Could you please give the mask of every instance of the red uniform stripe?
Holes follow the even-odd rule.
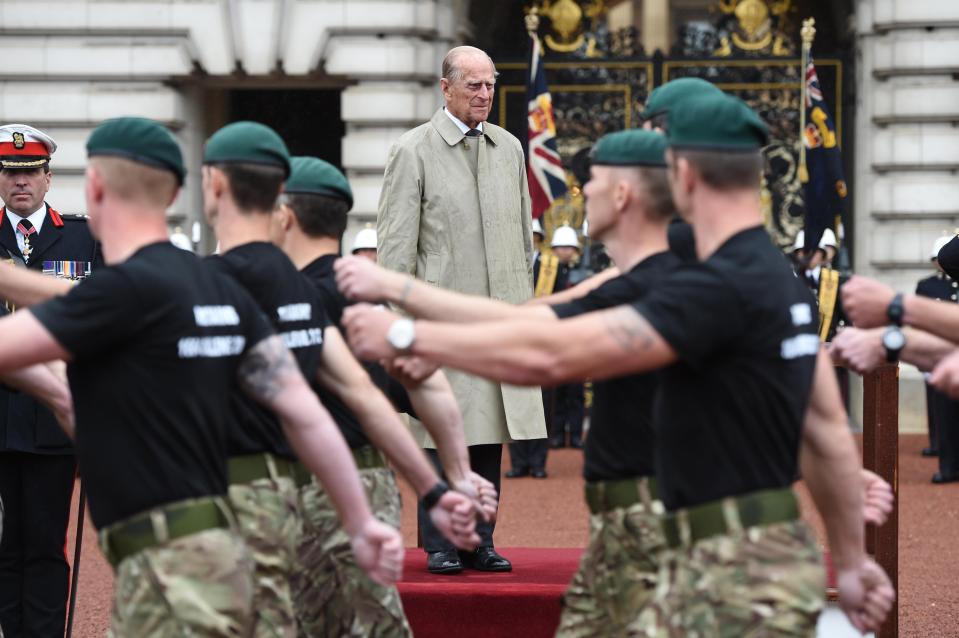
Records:
[[[48,207],[48,211],[52,222],[56,227],[64,227],[64,222],[62,218],[58,212],[51,207]]]
[[[17,148],[12,141],[10,142],[0,142],[0,155],[7,156],[19,155],[22,156],[50,156],[46,146],[40,142],[25,142],[22,148]]]

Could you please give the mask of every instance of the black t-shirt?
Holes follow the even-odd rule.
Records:
[[[681,265],[641,301],[632,304],[677,352],[680,362],[664,370],[653,416],[656,427],[656,465],[661,497],[669,510],[759,490],[789,486],[796,476],[799,439],[820,344],[816,333],[818,320],[815,303],[807,288],[792,272],[761,226],[734,235],[703,263]]]
[[[692,226],[677,216],[671,222],[667,230],[667,235],[670,251],[674,253],[682,262],[691,263],[698,261],[696,252],[695,237],[693,231]]]
[[[339,256],[334,254],[329,254],[318,258],[306,266],[301,271],[319,291],[328,317],[340,330],[343,310],[353,303],[340,292],[336,284],[334,265]],[[370,444],[356,416],[338,397],[318,384],[315,388],[321,400],[339,426],[344,437],[352,449]],[[416,416],[405,388],[388,374],[381,365],[371,362],[361,362],[375,385],[390,399],[397,411]]]
[[[29,310],[73,357],[68,369],[77,422],[75,446],[95,525],[99,528],[165,503],[226,492],[227,399],[235,385],[240,356],[273,332],[254,301],[234,282],[209,269],[194,255],[165,242],[144,246],[122,264],[102,268],[67,294]]]
[[[209,257],[207,261],[215,269],[231,277],[250,294],[284,340],[308,381],[314,382],[321,357],[324,331],[329,323],[317,292],[284,253],[274,245],[264,242],[251,242],[234,248],[223,254]],[[249,398],[237,387],[231,400],[234,423],[230,430],[229,453],[233,455],[253,454],[265,451],[291,458],[293,454],[275,414]]]
[[[584,478],[589,481],[615,480],[633,477],[653,475],[655,471],[654,458],[653,404],[658,384],[659,372],[650,372],[594,382],[589,435],[586,439],[584,454]],[[568,303],[552,306],[553,310],[559,318],[564,319],[633,302],[643,297],[681,262],[672,252],[661,252],[646,258],[628,272],[606,282],[583,297]]]

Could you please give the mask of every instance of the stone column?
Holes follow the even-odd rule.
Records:
[[[959,3],[924,0],[859,0],[856,18],[860,62],[857,83],[855,222],[856,226],[855,271],[878,278],[903,291],[913,291],[917,280],[932,273],[929,261],[930,248],[938,236],[959,226],[959,128],[959,85],[954,78],[959,71]],[[900,423],[904,431],[926,427],[921,379],[914,369],[906,367],[902,375]]]

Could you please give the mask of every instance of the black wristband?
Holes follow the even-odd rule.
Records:
[[[450,489],[447,483],[440,479],[419,501],[425,510],[429,511],[436,505],[445,493],[447,493]]]
[[[903,306],[903,293],[897,293],[887,308],[887,316],[891,323],[901,328],[903,324],[904,307]]]

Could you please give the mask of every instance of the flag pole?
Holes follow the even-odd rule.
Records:
[[[800,84],[801,91],[800,116],[800,146],[799,171],[800,181],[805,184],[809,179],[806,163],[805,140],[807,94],[807,84],[806,77],[812,44],[816,32],[814,18],[807,18],[803,23],[800,34],[802,41]]]

